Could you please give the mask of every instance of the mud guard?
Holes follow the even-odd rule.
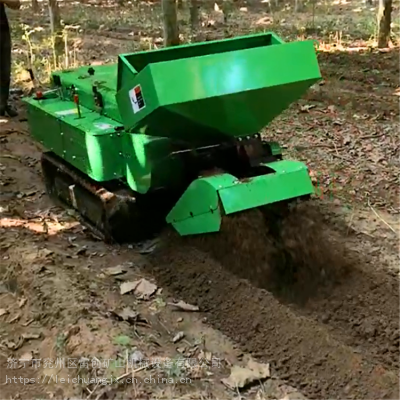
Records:
[[[166,221],[182,236],[218,232],[221,226],[221,221],[223,216],[278,202],[297,198],[308,195],[314,194],[315,190],[308,172],[307,166],[301,162],[289,160],[284,160],[265,164],[268,168],[273,169],[273,173],[240,180],[234,176],[226,173],[199,178],[191,183],[167,216]]]

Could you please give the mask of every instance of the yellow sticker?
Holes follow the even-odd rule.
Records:
[[[56,115],[59,116],[68,115],[77,114],[78,112],[77,108],[72,108],[74,109],[71,109],[60,111],[55,112]]]

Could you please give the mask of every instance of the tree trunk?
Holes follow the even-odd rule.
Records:
[[[379,4],[377,20],[378,26],[378,48],[384,48],[388,47],[390,36],[391,26],[392,0],[379,0]]]
[[[199,5],[198,0],[190,0],[190,24],[191,28],[192,40],[195,40],[197,36],[197,32],[199,23]]]
[[[180,43],[179,36],[179,32],[177,20],[177,13],[176,0],[162,0],[163,23],[164,27],[164,47],[179,45]]]
[[[231,0],[223,0],[219,3],[221,4],[220,9],[223,13],[224,23],[227,24],[233,8],[233,3],[232,5]]]
[[[37,13],[39,11],[39,7],[38,0],[32,0],[31,5],[32,3],[32,9],[33,13]]]
[[[63,39],[60,15],[60,12],[57,0],[49,0],[48,7],[49,5],[49,10],[50,22],[51,32],[54,42],[54,60],[55,66],[56,68],[59,62],[59,57],[61,56],[63,49]]]
[[[181,10],[183,9],[183,0],[177,0],[177,8]]]
[[[295,13],[302,12],[304,9],[304,5],[302,0],[295,0],[294,11]]]

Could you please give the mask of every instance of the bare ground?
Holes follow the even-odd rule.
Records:
[[[213,252],[204,252],[204,247],[185,243],[162,246],[154,256],[155,273],[163,284],[170,287],[187,301],[194,301],[207,311],[209,320],[214,326],[239,342],[243,349],[264,360],[272,362],[273,368],[292,385],[301,389],[308,398],[395,398],[398,394],[398,343],[399,337],[398,320],[399,310],[397,254],[383,267],[382,253],[374,245],[373,240],[364,241],[354,232],[347,234],[342,230],[335,233],[344,236],[339,240],[331,243],[329,254],[325,254],[325,261],[331,259],[332,264],[325,264],[328,281],[317,279],[319,287],[310,288],[310,284],[321,271],[312,266],[316,275],[300,274],[296,282],[286,284],[281,280],[279,291],[264,290],[275,282],[264,282],[264,274],[254,274],[254,270],[261,270],[265,264],[256,264],[260,257],[257,253],[248,263],[240,262],[241,270],[239,276],[249,276],[251,283],[235,278],[228,272],[238,266],[228,254],[234,252],[230,242],[224,242],[222,237],[216,237],[217,257],[212,257]],[[346,262],[346,269],[332,271],[328,269],[344,267],[336,258],[344,246],[348,256],[353,258],[350,263]],[[313,259],[318,252],[309,247],[316,243],[309,243],[302,254]],[[260,231],[248,233],[248,237],[257,240],[255,236],[260,236]],[[266,241],[258,251],[263,253],[270,243]],[[375,247],[373,256],[370,247]],[[382,267],[393,268],[385,271]],[[304,303],[304,293],[308,299]]]
[[[399,58],[396,50],[383,53],[367,50],[347,52],[319,52],[324,81],[273,123],[264,133],[285,145],[286,156],[306,161],[322,196],[305,209],[299,207],[286,222],[284,241],[302,267],[289,274],[271,267],[271,255],[274,249],[263,220],[255,214],[246,234],[232,235],[232,227],[248,223],[248,219],[226,223],[220,236],[203,241],[183,240],[167,230],[149,254],[134,247],[109,247],[94,239],[76,220],[73,213],[54,208],[44,193],[39,164],[40,150],[30,139],[22,111],[20,121],[2,121],[0,125],[1,152],[0,157],[0,231],[0,340],[2,397],[43,398],[75,396],[87,398],[223,398],[236,396],[238,391],[228,389],[220,380],[229,377],[231,365],[245,365],[249,356],[270,365],[272,378],[257,382],[241,394],[242,398],[300,398],[302,394],[309,398],[399,398],[399,259],[398,252],[399,216],[399,189],[398,86]],[[104,16],[100,11],[85,21],[88,11],[83,11],[86,36],[76,43],[78,54],[84,54],[86,59],[106,61],[122,51],[132,51],[132,38],[159,43],[159,18],[141,21],[131,30],[122,32],[121,25],[102,26]],[[132,293],[120,295],[120,284],[141,279],[156,283],[158,290],[147,299],[139,299]],[[271,15],[259,11],[231,23],[236,31],[258,29]],[[120,377],[119,381],[106,386],[89,383],[71,383],[67,378],[78,377]],[[178,312],[168,305],[172,300],[182,300],[200,307],[200,313]],[[7,383],[5,378],[10,376],[40,379],[35,384]],[[203,33],[208,37],[220,35],[216,21],[205,26]],[[37,368],[12,361],[20,358],[41,359]],[[58,364],[69,359],[81,360],[80,368],[68,368]],[[126,360],[132,357],[143,358],[142,364],[126,367]],[[127,272],[110,276],[109,267],[119,267]],[[144,361],[159,359],[161,365],[151,369]],[[145,382],[151,376],[176,381]],[[173,337],[184,331],[185,337],[173,344]],[[132,372],[137,380],[135,384],[125,382]],[[189,378],[192,382],[178,383],[179,377]],[[105,40],[98,46],[99,34]]]
[[[56,208],[45,195],[39,167],[40,151],[24,132],[25,123],[6,121],[0,135],[2,150],[0,154],[1,167],[0,222],[0,255],[2,259],[0,271],[0,351],[2,395],[22,398],[63,398],[74,396],[85,398],[220,398],[229,396],[229,390],[220,380],[229,378],[231,366],[245,366],[251,357],[238,348],[234,342],[208,325],[202,314],[181,311],[167,304],[181,299],[161,286],[148,298],[138,299],[132,292],[121,295],[121,284],[145,278],[147,285],[157,281],[146,269],[148,256],[131,247],[109,247],[98,241],[77,222],[72,213]],[[249,398],[264,396],[280,398],[299,392],[274,374],[265,386],[258,381],[248,394]],[[93,383],[95,378],[108,379],[107,385]],[[173,339],[182,332],[185,336],[174,343]]]
[[[1,219],[1,292],[0,345],[2,393],[4,397],[19,395],[21,399],[55,396],[60,399],[69,396],[89,397],[93,391],[93,398],[111,398],[118,394],[126,398],[171,398],[226,397],[226,389],[219,380],[229,375],[230,366],[247,361],[229,340],[203,323],[201,316],[177,310],[166,304],[168,294],[160,288],[148,299],[139,300],[131,293],[120,295],[120,283],[135,281],[144,277],[154,283],[154,278],[143,273],[146,257],[130,248],[108,247],[86,235],[82,226],[66,213],[52,206],[45,195],[38,168],[40,153],[27,136],[15,131],[3,131],[1,135],[2,145],[1,162],[2,166]],[[119,382],[104,386],[82,382],[76,385],[71,380],[79,376],[83,379],[98,377],[111,378],[123,377]],[[291,389],[275,378],[273,392],[277,396],[282,396]],[[157,360],[160,366],[143,368],[134,374],[137,381],[134,386],[125,379],[136,369]],[[126,359],[136,355],[144,360],[126,369]],[[156,379],[186,379],[184,383],[167,381],[145,382],[152,377]],[[27,379],[36,379],[35,384],[18,383],[20,377]],[[172,339],[181,331],[186,335],[175,344]],[[75,361],[77,366],[68,368],[69,359]],[[125,270],[122,274],[109,269],[113,267]],[[15,376],[18,382],[6,381]],[[189,368],[182,360],[193,363]],[[93,362],[96,357],[102,363]],[[24,365],[20,359],[28,360]],[[16,128],[22,125],[10,125]]]

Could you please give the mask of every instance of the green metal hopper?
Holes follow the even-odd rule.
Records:
[[[181,140],[199,143],[216,143],[227,137],[240,137],[257,133],[292,103],[301,97],[320,77],[319,67],[312,41],[285,43],[272,33],[171,48],[150,52],[144,52],[119,56],[119,62],[117,99],[123,123],[126,129],[135,129],[150,135],[165,136]],[[135,106],[135,91],[139,90],[142,101],[142,107]]]

